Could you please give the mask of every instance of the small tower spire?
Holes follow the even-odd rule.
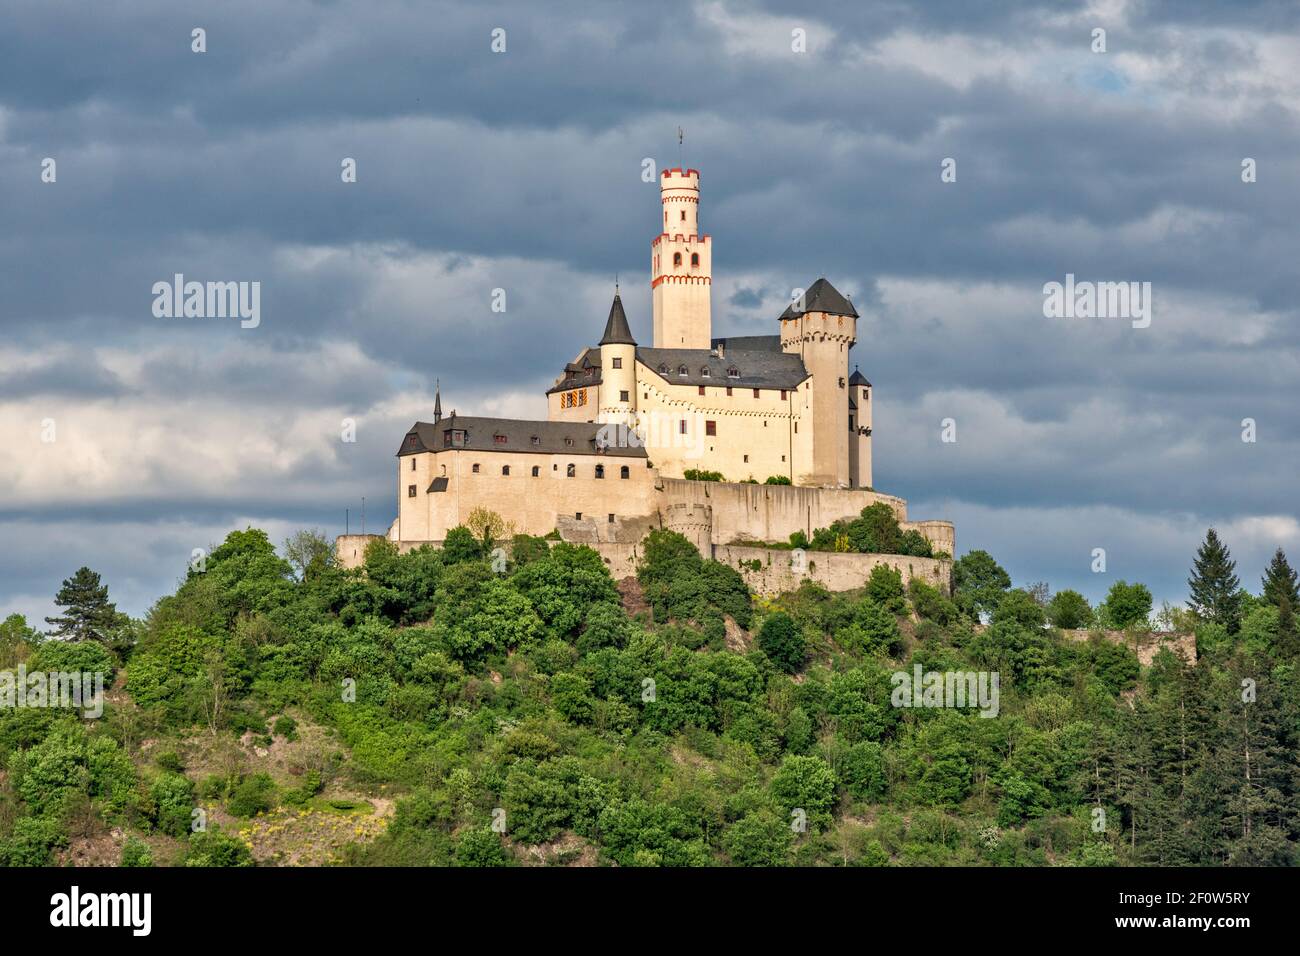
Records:
[[[436,422],[440,421],[442,414],[440,398],[440,380],[436,380],[435,395],[434,420]]]

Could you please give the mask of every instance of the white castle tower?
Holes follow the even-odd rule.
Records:
[[[662,232],[652,240],[652,259],[651,263],[654,348],[710,349],[711,344],[711,245],[709,236],[700,234],[698,223],[699,193],[699,170],[674,168],[663,170],[661,177]]]

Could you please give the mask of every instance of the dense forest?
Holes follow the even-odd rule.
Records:
[[[1242,587],[1225,546],[1211,530],[1191,566],[1188,609],[1155,609],[1144,585],[1116,581],[1101,606],[1038,582],[1018,589],[990,554],[975,550],[954,563],[951,594],[878,568],[855,592],[830,593],[811,582],[772,600],[751,595],[737,570],[705,559],[679,534],[651,532],[637,578],[616,583],[591,548],[519,535],[496,542],[491,521],[406,554],[376,540],[358,571],[337,568],[325,538],[303,531],[277,549],[262,530],[233,531],[139,621],[118,612],[97,573],[83,567],[64,582],[46,634],[15,614],[0,625],[0,668],[17,672],[97,672],[106,675],[102,717],[51,707],[0,707],[0,859],[9,865],[664,865],[1293,865],[1300,828],[1300,686],[1296,575],[1279,550],[1255,594]],[[993,718],[973,706],[895,707],[895,672],[996,673],[1001,700]],[[1195,632],[1198,660],[1191,665],[1164,648],[1143,668],[1127,639],[1107,639],[1102,628],[1136,637],[1151,628]],[[1068,640],[1063,629],[1097,628],[1090,640]]]

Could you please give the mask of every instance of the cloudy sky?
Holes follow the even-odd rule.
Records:
[[[714,334],[770,334],[790,292],[824,273],[863,312],[854,359],[876,387],[875,487],[910,499],[912,516],[954,520],[959,550],[989,549],[1021,584],[1040,579],[1099,598],[1116,578],[1146,581],[1159,600],[1182,601],[1188,564],[1207,525],[1219,527],[1252,589],[1273,547],[1300,552],[1297,510],[1300,241],[1300,5],[1288,0],[822,3],[792,18],[776,3],[492,3],[121,0],[118,4],[7,0],[0,13],[0,611],[43,617],[61,580],[84,563],[102,572],[121,608],[139,615],[181,577],[190,553],[252,523],[279,540],[301,526],[338,534],[366,497],[367,530],[383,530],[395,512],[392,454],[412,421],[430,416],[436,378],[446,407],[468,413],[545,417],[544,390],[574,352],[599,338],[617,272],[634,333],[649,342],[649,242],[658,225],[657,186],[642,181],[643,160],[702,169],[701,226],[714,237]],[[1082,280],[1152,282],[1155,316],[1144,330],[1125,319],[1045,319],[1042,286],[1070,273]],[[261,282],[261,321],[155,318],[151,287],[178,272],[192,279]],[[1107,574],[1090,572],[1093,548],[1107,549]],[[342,183],[342,159],[356,159],[357,183]],[[357,421],[356,443],[340,441],[343,418]],[[492,312],[492,289],[506,289],[507,311]],[[192,52],[193,28],[206,29],[206,53]],[[956,443],[940,441],[943,419],[956,421]],[[943,159],[956,160],[956,182],[941,182]],[[1257,182],[1242,182],[1243,159],[1254,159]],[[1256,421],[1256,442],[1241,440],[1245,418]]]

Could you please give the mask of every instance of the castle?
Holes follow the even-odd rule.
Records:
[[[548,534],[597,546],[617,575],[634,565],[636,545],[651,527],[668,527],[685,533],[709,558],[720,548],[759,547],[801,530],[808,535],[877,501],[887,502],[904,528],[917,528],[939,552],[954,553],[953,525],[939,521],[908,522],[905,501],[872,489],[872,384],[849,363],[860,317],[852,302],[823,277],[796,294],[771,335],[714,338],[711,325],[712,241],[699,227],[700,177],[697,169],[664,169],[660,181],[661,223],[650,249],[653,345],[637,343],[617,289],[599,342],[578,352],[547,392],[547,422],[443,414],[438,393],[431,422],[417,422],[406,434],[397,453],[398,513],[386,536],[403,549],[441,540],[477,507],[497,512],[519,533]],[[362,536],[349,536],[337,545],[341,564],[355,567],[364,555]],[[946,584],[945,568],[925,566],[925,575]],[[928,559],[906,558],[912,571]],[[715,480],[694,480],[698,472]]]

